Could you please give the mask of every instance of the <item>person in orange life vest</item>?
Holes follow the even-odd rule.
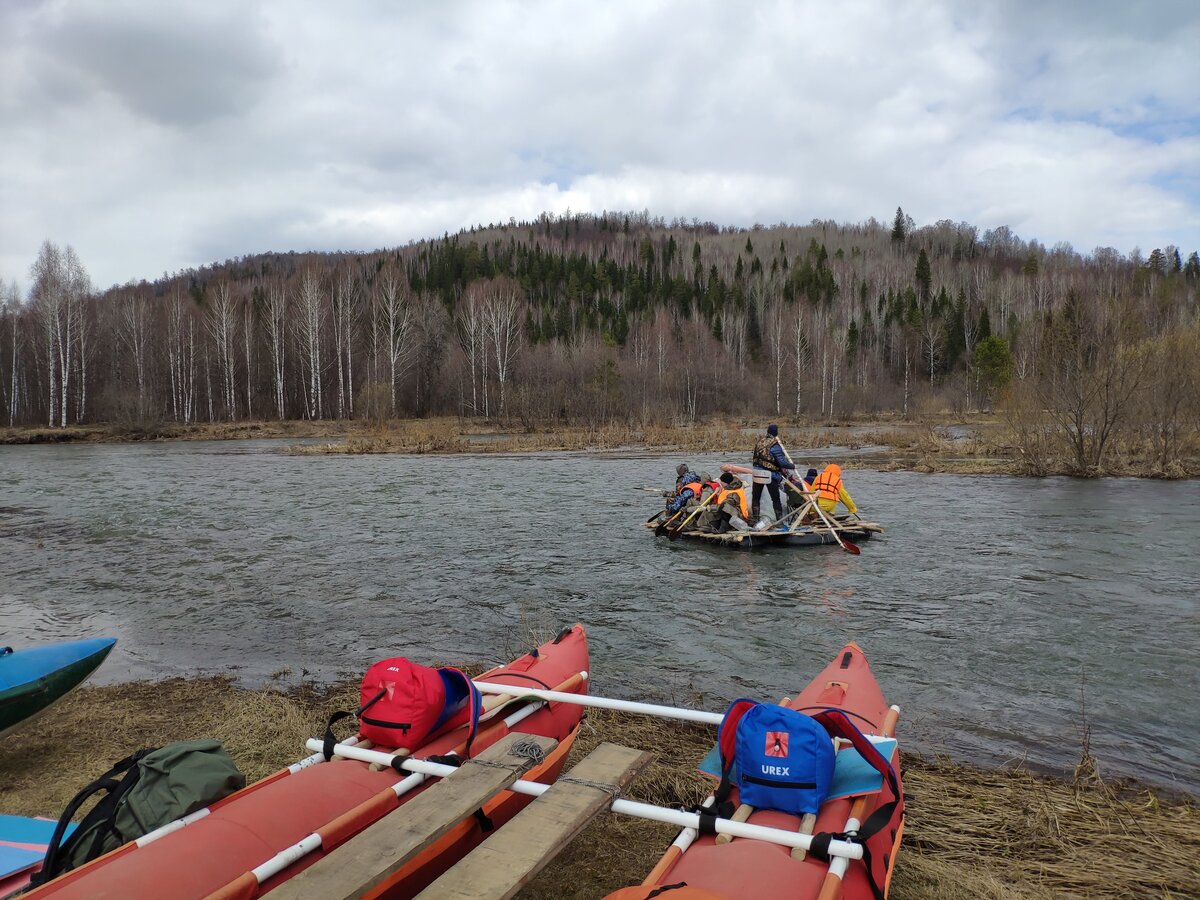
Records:
[[[717,507],[712,527],[717,533],[724,533],[731,527],[739,531],[750,530],[751,524],[747,521],[750,517],[750,510],[743,481],[734,473],[725,473],[721,476],[722,488],[713,502]]]
[[[753,451],[752,462],[754,466],[771,471],[771,481],[766,487],[771,498],[776,520],[783,516],[783,508],[780,495],[780,484],[786,471],[794,471],[794,465],[788,459],[779,442],[777,425],[772,424],[767,427],[766,434],[756,440]],[[758,522],[763,485],[755,482],[752,491],[751,515],[754,522]]]
[[[857,506],[845,488],[841,476],[841,468],[836,464],[829,464],[821,474],[817,476],[812,485],[813,489],[819,493],[818,504],[825,513],[832,514],[840,501],[852,515],[857,512]]]
[[[700,478],[692,472],[687,464],[680,464],[677,468],[676,492],[667,504],[666,509],[667,516],[671,516],[679,512],[690,502],[699,502],[703,488]]]

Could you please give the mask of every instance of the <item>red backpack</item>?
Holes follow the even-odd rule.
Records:
[[[360,708],[355,712],[360,724],[359,733],[364,738],[380,746],[412,751],[422,746],[431,735],[465,723],[470,724],[465,755],[469,756],[482,706],[480,693],[468,677],[457,669],[446,667],[436,669],[415,664],[402,656],[378,661],[365,672],[360,691]],[[339,711],[331,717],[326,730],[325,751],[327,758],[332,756],[333,724],[352,713]]]

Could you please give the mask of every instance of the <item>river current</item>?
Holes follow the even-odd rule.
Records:
[[[850,468],[845,483],[865,514],[888,530],[853,556],[831,547],[735,552],[654,538],[641,524],[662,500],[639,487],[669,485],[679,458],[633,454],[297,456],[277,441],[0,447],[0,643],[17,645],[109,634],[121,642],[96,677],[100,682],[224,672],[258,685],[287,669],[289,679],[356,677],[378,657],[402,654],[424,662],[500,662],[565,624],[582,621],[591,635],[593,692],[721,709],[734,696],[774,699],[797,691],[850,639],[862,645],[889,701],[902,706],[900,736],[911,747],[985,765],[1015,761],[1062,772],[1077,763],[1086,731],[1102,772],[1200,793],[1200,768],[1190,735],[1200,689],[1200,483],[947,476]],[[691,455],[685,461],[714,471],[726,457]],[[798,465],[827,460],[794,449]]]

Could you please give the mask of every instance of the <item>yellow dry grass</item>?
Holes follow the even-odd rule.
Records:
[[[1073,784],[1013,768],[986,770],[908,754],[904,761],[909,820],[892,890],[894,900],[913,898],[1200,897],[1200,812],[1191,799],[1167,799],[1147,791],[1120,790],[1090,777]],[[251,781],[303,756],[302,740],[321,731],[330,710],[354,708],[358,685],[246,690],[223,678],[207,678],[87,688],[72,694],[35,723],[8,736],[0,746],[0,808],[9,813],[56,815],[79,788],[136,748],[203,736],[221,739]],[[562,853],[521,895],[526,900],[599,897],[616,887],[639,882],[673,838],[673,828],[605,814]],[[591,711],[573,751],[570,766],[602,740],[650,750],[658,756],[629,792],[633,797],[665,805],[690,804],[702,799],[712,784],[692,768],[711,744],[712,730],[605,711]]]

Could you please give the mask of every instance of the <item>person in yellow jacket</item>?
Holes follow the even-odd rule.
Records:
[[[818,505],[827,514],[833,514],[839,501],[844,504],[849,513],[857,513],[857,506],[845,488],[841,476],[841,468],[836,464],[830,464],[824,470],[812,483],[812,489],[818,492]]]

